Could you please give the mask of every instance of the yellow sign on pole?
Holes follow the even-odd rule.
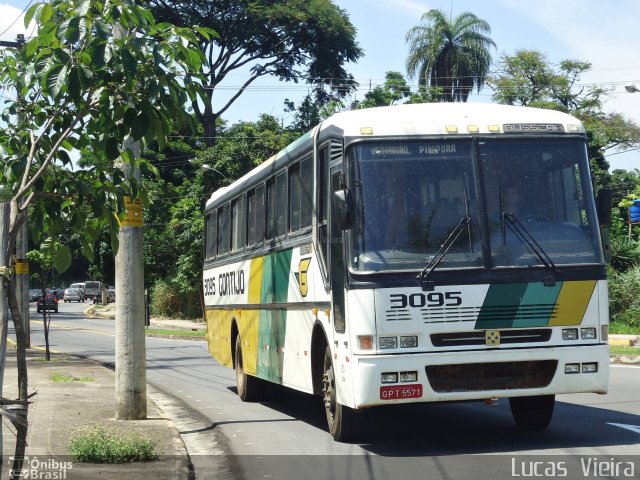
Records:
[[[129,196],[125,196],[124,200],[126,211],[125,218],[121,221],[121,226],[142,227],[143,225],[143,208],[141,200],[138,198],[132,203]]]
[[[16,275],[28,275],[29,273],[29,264],[28,260],[24,259],[16,259],[16,263],[15,270]]]

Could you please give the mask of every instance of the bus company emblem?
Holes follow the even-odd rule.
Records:
[[[311,258],[305,258],[300,260],[297,274],[296,275],[299,285],[300,293],[302,297],[306,297],[308,292],[308,270],[311,262]]]
[[[500,335],[500,331],[498,330],[489,330],[485,332],[485,344],[488,346],[499,346],[501,342]]]

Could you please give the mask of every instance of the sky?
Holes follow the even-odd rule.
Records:
[[[627,93],[624,85],[635,84],[640,90],[640,0],[619,0],[612,2],[597,0],[537,0],[533,2],[513,0],[333,0],[339,7],[346,11],[357,30],[357,40],[365,55],[355,64],[347,64],[346,68],[361,85],[355,97],[361,99],[370,87],[383,83],[386,71],[397,71],[406,75],[405,63],[408,52],[405,36],[410,28],[420,23],[422,15],[430,9],[440,9],[455,16],[467,10],[490,24],[492,30],[490,35],[497,47],[493,53],[494,64],[503,55],[511,55],[520,49],[532,49],[543,53],[551,63],[556,64],[562,60],[571,59],[591,62],[593,68],[581,77],[580,86],[598,85],[611,89],[604,111],[620,113],[640,125],[640,93]],[[264,112],[282,119],[285,125],[291,121],[291,115],[283,111],[285,97],[297,103],[309,92],[305,84],[286,83],[264,78],[256,82],[222,116],[230,122],[255,120]],[[26,0],[0,0],[0,40],[14,40],[18,33],[30,35],[19,18],[23,10],[30,2]],[[640,168],[640,150],[623,153],[613,151],[606,155],[612,170],[618,168],[631,169]],[[220,93],[221,101],[245,81],[247,72],[241,72],[229,77]],[[470,96],[469,102],[491,102],[491,91],[486,88]]]

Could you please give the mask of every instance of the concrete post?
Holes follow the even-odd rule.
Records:
[[[142,211],[140,204],[127,203],[127,216],[121,225],[119,233],[119,248],[115,260],[116,316],[116,342],[115,346],[116,362],[115,374],[116,386],[116,419],[133,420],[147,419],[146,378],[144,273]],[[138,142],[132,142],[124,145],[133,151],[136,157],[140,155]],[[131,174],[129,165],[123,165],[122,169],[127,177]],[[140,182],[140,172],[135,170],[132,175]]]
[[[30,349],[30,328],[29,305],[29,264],[26,256],[28,249],[27,221],[25,220],[19,230],[16,239],[16,265],[15,269],[16,289],[16,295],[19,309],[23,322],[26,343],[25,347]]]

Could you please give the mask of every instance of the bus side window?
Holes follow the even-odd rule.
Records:
[[[228,253],[230,249],[230,212],[229,203],[218,209],[218,239],[217,243],[218,249],[218,254],[221,255]]]
[[[301,213],[300,208],[300,164],[296,164],[289,169],[289,220],[290,232],[294,232],[299,230],[301,226],[300,223],[300,217]]]
[[[303,160],[300,164],[300,227],[303,228],[311,226],[313,213],[313,167],[312,160],[310,157]]]
[[[217,244],[217,215],[216,211],[209,213],[206,217],[206,239],[205,258],[208,259],[214,258],[216,256]]]
[[[245,196],[243,195],[232,201],[231,206],[232,227],[231,232],[231,243],[232,251],[236,251],[244,248],[246,240],[245,202]]]
[[[264,240],[265,209],[264,192],[264,186],[260,185],[248,193],[247,200],[247,208],[248,212],[247,221],[247,245],[251,246],[260,243]]]
[[[286,192],[287,188],[286,181],[286,174],[283,172],[267,182],[267,198],[266,221],[267,230],[266,231],[266,237],[268,240],[273,239],[286,233],[286,223],[287,201]]]
[[[318,192],[317,205],[318,243],[324,263],[326,266],[328,256],[327,245],[328,233],[327,228],[328,176],[329,152],[328,146],[320,150],[318,157],[318,170],[317,175],[318,181],[317,186]]]

